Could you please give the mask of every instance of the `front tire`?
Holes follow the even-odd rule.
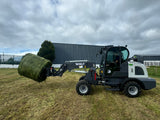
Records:
[[[124,87],[124,94],[129,97],[133,97],[131,98],[135,97],[138,97],[139,96],[141,92],[141,88],[139,84],[137,82],[131,81],[129,82],[127,82]]]
[[[76,86],[76,90],[79,95],[88,95],[90,93],[91,89],[91,85],[90,85],[84,80],[82,80],[78,82]]]

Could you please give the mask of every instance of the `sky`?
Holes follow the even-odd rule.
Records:
[[[30,52],[35,54],[39,49],[41,45],[44,40],[48,40],[52,42],[61,43],[83,44],[96,45],[121,45],[123,46],[128,45],[128,50],[129,48],[131,54],[159,54],[160,48],[160,0],[0,0],[0,53],[23,54]]]

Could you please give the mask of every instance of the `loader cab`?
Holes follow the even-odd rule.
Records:
[[[129,56],[129,52],[127,48],[122,46],[114,47],[115,46],[112,46],[108,47],[107,49],[107,47],[101,51],[102,55],[101,63],[100,68],[100,75],[104,77],[107,77],[105,76],[109,77],[113,76],[114,72],[116,72],[117,70],[117,72],[121,70],[121,65],[127,61]]]

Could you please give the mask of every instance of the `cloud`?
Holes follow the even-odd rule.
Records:
[[[160,13],[159,15],[160,7],[160,2],[153,0],[148,1],[144,0],[139,1],[139,0],[130,1],[126,0],[117,0],[116,2],[111,0],[99,0],[101,1],[93,0],[33,0],[26,0],[28,1],[16,0],[12,1],[8,0],[0,0],[0,43],[1,51],[8,50],[20,52],[24,49],[28,49],[39,50],[41,43],[45,40],[49,40],[53,42],[81,44],[108,45],[112,44],[115,45],[125,45],[127,44],[132,54],[160,54],[155,51],[160,51],[159,45],[160,19]]]
[[[150,39],[149,40],[151,39],[154,40],[160,39],[160,29],[150,29],[145,31],[140,35],[146,39]]]

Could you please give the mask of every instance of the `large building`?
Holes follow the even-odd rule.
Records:
[[[77,60],[87,60],[91,62],[93,62],[97,64],[99,64],[101,59],[101,56],[96,56],[96,55],[100,50],[100,49],[105,46],[88,45],[74,44],[55,43],[53,43],[55,48],[55,55],[56,57],[53,63],[54,64],[62,64],[66,61]],[[160,66],[160,55],[135,55],[138,61],[139,62],[143,63],[147,66]]]
[[[53,43],[53,44],[55,48],[55,55],[56,57],[53,63],[54,64],[62,64],[66,61],[75,60],[87,60],[91,62],[93,62],[97,64],[99,64],[101,59],[101,56],[96,56],[96,55],[100,50],[100,49],[105,46],[101,46],[89,45],[71,44],[55,43]]]
[[[160,66],[160,55],[133,55],[136,56],[138,62],[144,63],[146,66]]]
[[[160,61],[160,55],[133,55],[136,56],[137,60],[142,63],[145,61]]]

